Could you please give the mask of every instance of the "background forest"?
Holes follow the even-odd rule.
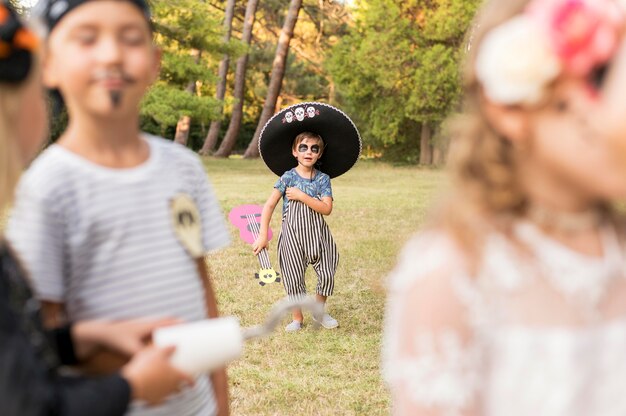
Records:
[[[442,162],[446,146],[441,126],[446,116],[455,109],[459,94],[458,63],[463,54],[465,35],[479,0],[152,0],[157,41],[164,51],[161,78],[150,91],[142,105],[142,129],[178,141],[203,154],[223,157],[238,153],[251,158],[258,156],[256,140],[262,126],[277,110],[301,101],[322,101],[340,107],[354,119],[362,135],[365,157],[383,157],[389,160],[427,165]],[[62,114],[55,118],[52,135],[58,135],[66,121]],[[21,2],[24,13],[28,12],[26,2]]]

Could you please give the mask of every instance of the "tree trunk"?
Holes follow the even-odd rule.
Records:
[[[221,124],[221,119],[223,112],[223,103],[220,108],[220,112],[218,120],[212,121],[209,130],[202,147],[199,153],[203,155],[208,155],[214,150],[218,137]],[[220,63],[218,75],[219,79],[216,88],[216,99],[223,101],[225,96],[226,86],[226,81],[230,58],[226,53]],[[235,5],[235,0],[228,0],[226,7],[224,25],[223,23],[224,33],[223,42],[227,44],[230,40],[232,29],[232,23]]]
[[[432,146],[430,142],[431,140],[432,131],[430,126],[427,122],[423,122],[421,130],[420,149],[420,158],[419,163],[422,165],[430,165],[432,162]]]
[[[190,130],[191,120],[190,116],[184,115],[179,118],[176,129],[174,141],[183,145],[187,146],[188,139]],[[196,94],[196,81],[191,81],[186,85],[185,91],[190,94]],[[201,51],[193,49],[191,54],[194,55],[196,64],[200,63]]]
[[[175,136],[174,141],[183,145],[186,146],[188,140],[191,121],[190,116],[185,115],[180,117],[177,124]]]
[[[244,158],[254,158],[259,156],[258,141],[261,130],[274,113],[276,109],[277,98],[280,93],[282,83],[285,71],[290,42],[293,36],[294,30],[302,4],[302,0],[291,0],[287,15],[281,31],[272,68],[271,77],[263,109],[254,135],[244,155]]]
[[[319,15],[320,21],[319,25],[318,34],[316,38],[316,43],[318,46],[322,43],[321,42],[323,36],[324,28],[324,0],[318,0],[319,8],[320,12]]]
[[[436,138],[433,140],[432,160],[432,164],[436,166],[440,166],[445,164],[445,161],[447,149],[447,139],[441,132],[441,125],[438,125],[432,135]]]
[[[233,96],[235,100],[228,128],[223,140],[219,148],[215,154],[216,157],[228,157],[232,151],[238,136],[243,116],[244,93],[245,85],[245,77],[248,58],[248,52],[238,59],[236,64],[235,81]],[[251,42],[252,30],[254,24],[256,11],[259,0],[248,0],[245,13],[243,30],[242,35],[242,41],[249,46]]]
[[[438,166],[444,163],[443,155],[443,151],[440,146],[434,146],[433,149],[433,157],[432,164]]]
[[[331,78],[331,80],[329,80],[329,95],[328,93],[329,104],[334,105],[336,105],[336,87],[334,82]]]

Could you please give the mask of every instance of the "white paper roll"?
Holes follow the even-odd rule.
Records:
[[[153,336],[153,342],[159,346],[176,346],[176,350],[172,356],[171,361],[172,365],[189,374],[196,375],[207,373],[228,363],[241,355],[243,347],[243,340],[242,333],[237,317],[223,317],[221,318],[211,319],[161,328],[154,331]]]

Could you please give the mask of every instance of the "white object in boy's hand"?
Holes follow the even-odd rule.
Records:
[[[184,372],[195,375],[205,374],[223,366],[236,359],[241,355],[243,347],[243,336],[238,320],[234,317],[225,317],[221,318],[211,319],[160,328],[153,332],[153,342],[160,347],[175,345],[176,349],[171,359],[172,365]]]
[[[324,305],[309,296],[301,299],[295,300],[285,299],[275,304],[263,324],[248,328],[242,329],[237,318],[233,317],[224,317],[159,328],[152,333],[153,342],[158,346],[162,347],[174,345],[176,349],[171,360],[173,366],[188,374],[197,375],[208,373],[227,364],[241,356],[244,340],[269,336],[287,311],[297,308],[310,311],[313,315],[315,323],[321,322],[324,312]]]

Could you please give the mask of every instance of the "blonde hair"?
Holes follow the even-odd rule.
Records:
[[[483,4],[473,23],[467,37],[466,53],[462,76],[464,95],[462,113],[449,121],[451,143],[448,164],[452,182],[452,193],[441,208],[436,211],[435,224],[442,226],[453,235],[463,248],[471,254],[478,254],[486,228],[493,227],[505,233],[509,233],[513,220],[525,214],[528,203],[528,197],[519,182],[520,173],[515,150],[510,141],[492,127],[482,112],[481,103],[481,87],[476,76],[475,67],[477,50],[484,37],[490,30],[523,11],[529,0],[490,0]]]
[[[23,91],[28,84],[32,82],[37,82],[38,70],[31,70],[31,74],[22,82],[16,85],[7,83],[0,83],[0,214],[3,214],[8,205],[13,201],[15,187],[24,167],[21,153],[18,142],[18,127],[16,121],[23,97]],[[38,65],[34,62],[33,67]]]
[[[296,136],[293,142],[292,146],[292,150],[295,151],[300,143],[306,139],[311,139],[317,141],[320,148],[320,155],[322,154],[325,146],[324,142],[320,135],[310,132],[302,132]]]

